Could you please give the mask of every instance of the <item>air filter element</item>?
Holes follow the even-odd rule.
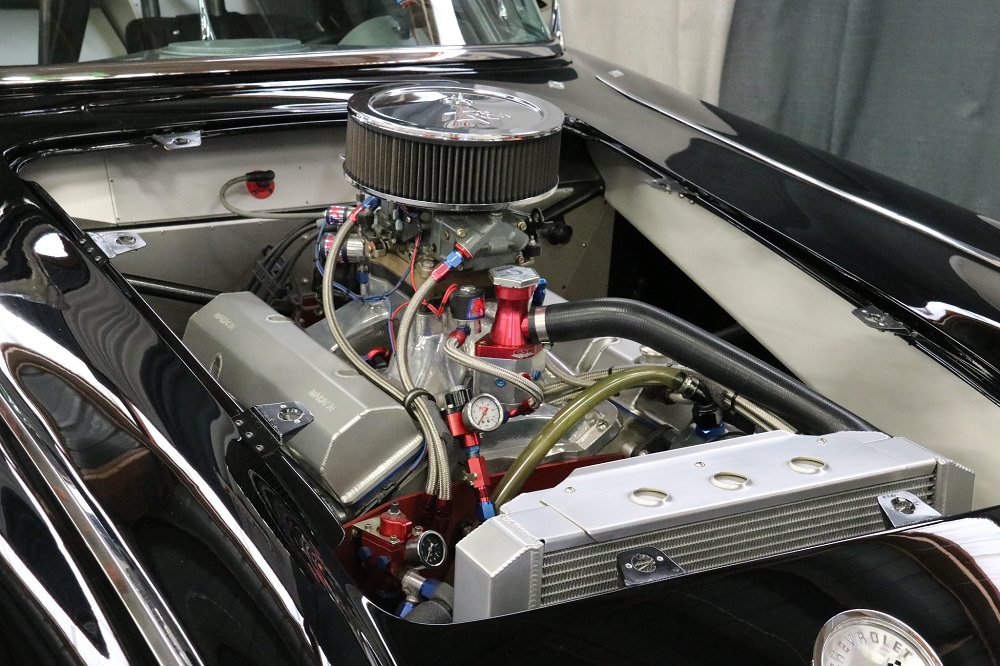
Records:
[[[357,187],[376,196],[431,209],[456,210],[493,210],[524,204],[550,194],[558,184],[560,130],[565,115],[554,105],[532,96],[487,87],[437,83],[400,85],[367,90],[354,95],[348,102],[349,113],[345,173]]]

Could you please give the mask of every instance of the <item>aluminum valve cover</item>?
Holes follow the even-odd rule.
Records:
[[[184,336],[184,343],[234,397],[246,406],[293,400],[303,403],[316,419],[287,442],[288,451],[339,500],[348,507],[359,505],[417,453],[423,440],[403,408],[337,356],[315,341],[286,317],[279,314],[255,296],[246,292],[222,294],[192,316]]]

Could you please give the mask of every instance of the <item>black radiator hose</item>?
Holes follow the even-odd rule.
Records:
[[[877,429],[852,413],[775,368],[700,328],[656,307],[629,299],[601,298],[552,305],[537,309],[528,316],[528,334],[536,342],[564,342],[607,336],[625,338],[649,347],[723,385],[785,418],[809,434],[824,434],[840,431],[873,431]]]

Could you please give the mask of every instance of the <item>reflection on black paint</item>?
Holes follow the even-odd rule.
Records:
[[[85,483],[138,553],[208,664],[290,664],[294,662],[264,614],[217,554],[226,544],[216,525],[193,507],[189,493],[144,443],[145,434],[107,398],[81,378],[41,356],[23,349],[8,347],[4,355],[22,386],[61,440],[60,444]],[[234,566],[246,569],[243,561]]]
[[[168,481],[164,472],[149,450],[140,444],[141,432],[118,412],[113,404],[82,380],[48,360],[23,350],[8,349],[5,355],[25,390],[42,410],[44,416],[61,438],[64,451],[71,459],[89,489],[116,522],[136,519],[162,504],[166,495]]]
[[[107,655],[107,647],[97,625],[96,617],[72,571],[65,560],[48,528],[34,510],[12,488],[1,488],[0,493],[0,505],[6,537],[11,547],[57,603],[98,649]]]
[[[35,607],[33,599],[14,583],[16,576],[0,566],[0,664],[43,666],[67,665],[78,666],[78,662],[69,656],[73,649],[65,645],[65,639],[57,629],[49,624],[49,619]]]
[[[238,664],[268,666],[291,665],[297,663],[285,649],[273,628],[269,626],[257,606],[239,583],[205,544],[181,526],[156,517],[145,517],[133,526],[135,539],[152,576],[165,584],[161,587],[171,606],[188,629],[190,637],[207,664]]]
[[[174,348],[181,343],[160,327],[87,258],[89,243],[73,241],[45,212],[25,199],[6,206],[0,201],[4,225],[0,225],[0,319],[13,325],[1,327],[0,354],[16,387],[53,436],[54,453],[69,464],[163,595],[205,663],[314,663],[317,653],[299,615],[289,609],[249,559],[245,549],[212,512],[234,510],[213,447],[236,436],[229,413],[236,413],[224,393],[213,394]],[[179,453],[199,474],[210,491],[204,498],[177,469],[173,454]]]

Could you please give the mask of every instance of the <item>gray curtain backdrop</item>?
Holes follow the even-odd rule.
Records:
[[[811,145],[818,147],[996,219],[1000,219],[1000,2],[992,0],[736,0],[722,73],[720,106]]]
[[[718,102],[719,84],[734,0],[567,0],[559,0],[564,36],[568,46],[592,54],[676,88],[713,104]]]

